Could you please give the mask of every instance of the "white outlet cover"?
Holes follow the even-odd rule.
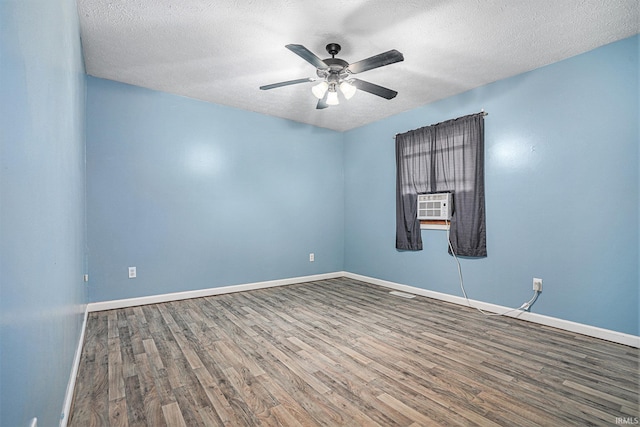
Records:
[[[539,278],[533,278],[533,289],[538,291],[542,291],[543,284],[543,280]]]
[[[129,278],[135,278],[137,274],[136,269],[136,267],[130,267],[128,268]]]

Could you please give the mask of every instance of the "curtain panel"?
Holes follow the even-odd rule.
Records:
[[[417,218],[417,195],[422,193],[445,192],[453,192],[454,209],[450,225],[450,237],[451,245],[456,255],[472,257],[487,257],[486,244],[486,229],[484,183],[484,114],[480,113],[447,121],[396,135],[396,162],[397,170],[396,193],[396,249],[414,251],[423,249],[419,220]]]

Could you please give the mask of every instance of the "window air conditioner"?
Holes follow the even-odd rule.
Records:
[[[434,193],[430,194],[418,194],[417,199],[417,216],[419,220],[449,220],[451,217],[453,204],[452,201],[452,193]]]

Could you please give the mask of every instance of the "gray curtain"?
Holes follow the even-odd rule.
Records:
[[[396,216],[397,221],[396,248],[400,250],[422,250],[422,241],[419,221],[416,214],[417,208],[417,194],[436,192],[453,192],[454,210],[451,220],[450,233],[451,246],[457,255],[472,257],[487,257],[484,185],[484,114],[480,113],[451,120],[404,133],[396,136],[397,193]]]

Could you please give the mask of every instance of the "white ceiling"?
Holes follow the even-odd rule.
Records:
[[[492,82],[567,58],[640,32],[639,0],[243,0],[77,0],[86,70],[91,75],[341,131],[351,129]],[[360,91],[350,100],[323,110],[315,110],[317,100],[311,93],[312,82],[261,91],[259,85],[315,76],[315,68],[287,49],[285,44],[302,44],[321,58],[328,58],[325,47],[330,42],[342,44],[342,51],[336,56],[352,63],[394,48],[404,54],[405,61],[358,74],[358,78],[399,91],[396,98],[388,100]]]

